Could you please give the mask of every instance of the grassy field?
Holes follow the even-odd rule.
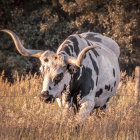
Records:
[[[2,80],[3,76],[0,77],[0,140],[47,140],[45,139],[54,140],[107,140],[140,140],[140,104],[137,104],[137,95],[135,92],[135,81],[130,77],[124,77],[125,73],[122,73],[122,80],[117,91],[116,95],[109,101],[107,109],[104,113],[100,111],[95,111],[86,121],[83,127],[80,131],[76,131],[68,122],[67,118],[63,121],[61,111],[56,102],[53,104],[47,104],[40,102],[38,96],[41,90],[42,86],[42,78],[35,75],[34,76],[28,75],[24,78],[19,79],[17,75],[15,74],[16,81],[12,84]]]

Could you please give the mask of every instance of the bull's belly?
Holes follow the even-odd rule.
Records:
[[[102,94],[101,96],[97,97],[95,97],[95,101],[94,99],[95,103],[95,107],[102,107],[107,104],[112,96],[114,96],[114,95],[116,91],[116,90],[115,88],[113,92],[107,92],[107,91],[103,93]]]
[[[101,107],[107,104],[111,97],[115,95],[117,89],[120,81],[120,75],[119,68],[120,67],[116,68],[115,67],[116,73],[115,77],[114,77],[110,79],[106,77],[111,77],[111,75],[106,74],[108,73],[104,74],[105,79],[104,77],[104,79],[99,79],[99,84],[100,88],[99,86],[96,91],[100,91],[101,88],[102,90],[103,91],[101,95],[98,96],[100,97],[96,97],[96,93],[98,92],[92,93],[95,94],[95,100],[94,98],[95,106],[95,107],[99,107],[97,106]],[[111,74],[113,73],[111,72],[110,72]]]
[[[106,96],[104,97],[100,98],[102,97],[95,97],[95,107],[101,107],[105,105],[106,103],[107,105],[107,100],[108,100],[112,97],[110,96]]]

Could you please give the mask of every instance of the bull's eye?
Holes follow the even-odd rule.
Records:
[[[57,84],[61,81],[63,77],[63,73],[61,73],[57,75],[53,80],[54,83]]]

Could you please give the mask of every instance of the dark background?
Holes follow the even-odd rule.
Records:
[[[26,48],[39,49],[47,50],[48,49],[56,51],[59,46],[70,34],[79,33],[90,31],[97,32],[105,35],[115,40],[119,45],[121,50],[121,54],[119,59],[120,65],[122,71],[126,71],[128,75],[132,74],[136,65],[140,65],[140,2],[137,0],[87,0],[21,0],[0,0],[0,29],[9,29],[15,32],[20,38],[22,42]],[[11,38],[6,34],[0,32],[0,73],[5,69],[5,76],[12,80],[12,75],[17,71],[19,75],[24,74],[24,75],[31,71],[31,73],[38,72],[40,63],[37,59],[21,56],[16,49]]]

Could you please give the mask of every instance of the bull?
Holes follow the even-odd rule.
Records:
[[[80,123],[84,121],[93,111],[95,108],[99,108],[103,111],[105,109],[109,100],[115,93],[119,83],[120,79],[120,70],[118,60],[120,54],[120,50],[118,44],[110,38],[109,38],[98,33],[91,32],[87,32],[79,34],[70,35],[58,48],[56,54],[52,51],[46,50],[48,51],[38,50],[26,49],[21,43],[17,35],[13,32],[9,30],[5,29],[0,31],[7,33],[11,36],[18,51],[21,55],[35,57],[40,59],[41,63],[40,70],[44,77],[43,86],[40,96],[41,101],[48,103],[53,102],[57,100],[59,106],[65,110],[68,110],[70,107],[75,106],[76,110],[75,116],[76,120]]]

